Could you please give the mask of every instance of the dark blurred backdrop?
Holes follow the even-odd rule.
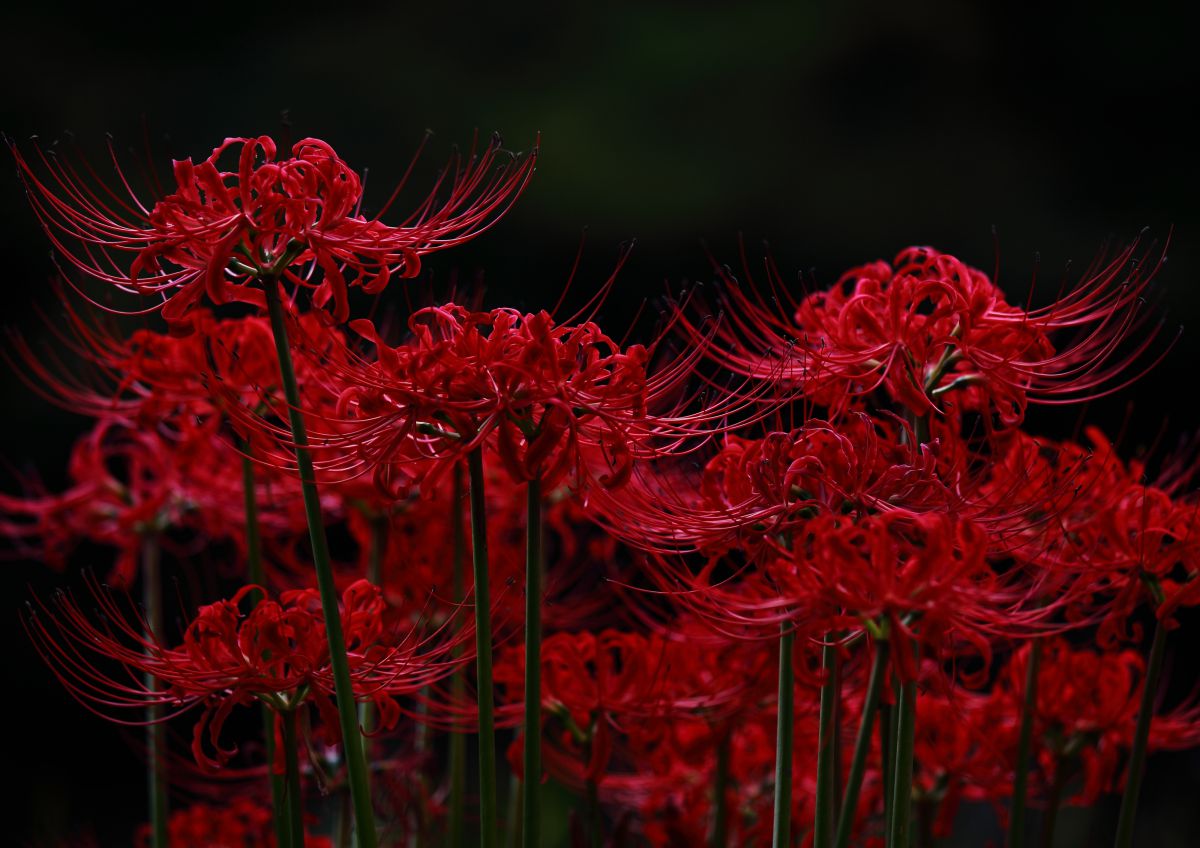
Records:
[[[304,6],[181,4],[68,6],[45,0],[6,13],[0,43],[4,64],[0,128],[17,140],[74,136],[84,149],[100,155],[106,131],[122,146],[141,147],[144,131],[161,158],[204,155],[226,136],[286,132],[323,137],[355,168],[369,168],[368,201],[384,199],[428,127],[434,132],[413,184],[430,179],[453,145],[499,129],[512,149],[527,149],[540,131],[543,154],[531,188],[505,221],[471,245],[429,259],[436,280],[484,274],[492,302],[531,308],[552,306],[587,228],[580,293],[606,277],[624,241],[638,241],[604,313],[614,324],[626,321],[646,293],[710,276],[706,252],[735,265],[739,232],[756,258],[765,239],[782,269],[814,271],[827,284],[847,267],[926,242],[990,271],[999,253],[1002,286],[1024,294],[1039,251],[1045,303],[1069,259],[1083,267],[1110,237],[1120,245],[1148,226],[1151,238],[1171,238],[1170,260],[1155,289],[1169,324],[1199,324],[1200,216],[1196,146],[1197,64],[1194,29],[1150,4],[1103,10],[1092,4],[922,4],[744,2],[723,6],[660,2],[536,8],[527,4]],[[68,701],[33,657],[16,618],[29,586],[44,591],[57,580],[29,564],[4,564],[0,613],[5,641],[6,771],[17,783],[5,793],[7,831],[24,840],[63,820],[95,821],[104,844],[118,844],[141,812],[138,761],[109,728]],[[1122,399],[1093,405],[1088,417],[1113,432],[1126,428],[1126,454],[1156,437],[1195,430],[1197,334],[1186,332],[1166,363]],[[50,305],[48,250],[11,168],[0,168],[5,268],[1,323],[37,335],[34,304]],[[70,439],[87,425],[37,400],[6,369],[0,374],[2,463],[61,482]],[[1141,822],[1155,845],[1186,845],[1187,824],[1200,827],[1195,801],[1200,757],[1178,754],[1152,759]],[[1104,844],[1114,821],[1112,809],[1066,814],[1062,844]],[[1173,637],[1173,688],[1185,692],[1197,678],[1196,635]],[[996,835],[990,811],[967,812],[960,845],[977,845]],[[1061,434],[1075,423],[1039,413],[1030,425]]]

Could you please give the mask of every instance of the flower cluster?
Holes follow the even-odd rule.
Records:
[[[991,803],[1021,842],[1027,809],[1040,807],[1048,845],[1057,808],[1125,792],[1118,840],[1128,839],[1147,753],[1200,745],[1200,706],[1158,702],[1167,634],[1200,599],[1200,512],[1189,458],[1168,460],[1156,476],[1093,427],[1081,439],[1045,440],[1027,432],[1030,405],[1079,403],[1121,389],[1166,353],[1142,306],[1163,257],[1134,246],[1097,265],[1045,307],[1004,294],[996,280],[950,255],[922,246],[849,270],[830,289],[790,293],[770,264],[769,290],[719,271],[717,317],[699,294],[669,304],[653,337],[633,344],[601,327],[593,301],[577,316],[482,306],[482,294],[358,318],[354,301],[419,273],[423,256],[484,232],[527,185],[536,157],[512,158],[495,143],[450,163],[427,198],[394,226],[363,214],[363,180],[323,142],[307,138],[285,152],[267,137],[229,139],[204,160],[175,162],[173,186],[145,202],[118,167],[119,190],[98,186],[95,172],[48,153],[14,153],[35,210],[68,268],[148,301],[165,322],[131,331],[70,301],[52,352],[13,336],[11,359],[34,390],[93,422],[73,448],[62,492],[28,481],[23,495],[0,494],[0,528],[14,551],[66,572],[80,544],[114,548],[113,586],[31,602],[25,629],[56,677],[83,706],[119,722],[148,727],[149,845],[325,844],[324,824],[337,818],[363,848],[402,842],[496,845],[502,826],[538,846],[546,775],[578,794],[572,834],[576,844],[908,846],[911,820],[926,837],[951,833],[961,803]],[[166,813],[167,783],[225,802],[221,781],[240,781],[251,798]],[[495,782],[503,733],[523,815],[502,821]],[[190,724],[193,766],[175,757],[166,729]],[[163,564],[188,587],[165,601]],[[479,768],[466,768],[467,734],[478,733]],[[142,605],[122,600],[138,584]]]

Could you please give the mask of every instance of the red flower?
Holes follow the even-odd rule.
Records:
[[[221,747],[218,737],[233,708],[263,700],[280,712],[311,704],[322,717],[324,732],[335,742],[339,732],[324,621],[316,589],[282,592],[278,601],[260,598],[246,614],[237,606],[262,587],[244,587],[229,600],[203,606],[188,625],[181,644],[170,648],[158,634],[150,634],[143,618],[124,609],[109,593],[94,589],[94,599],[106,621],[95,625],[72,598],[61,594],[53,607],[42,604],[26,618],[26,627],[38,651],[67,690],[87,708],[116,722],[138,723],[121,717],[122,711],[162,705],[166,720],[199,705],[203,711],[195,726],[192,749],[198,764],[215,769],[235,752]],[[379,589],[361,580],[344,590],[341,615],[356,700],[376,706],[381,727],[392,728],[402,712],[395,697],[412,693],[448,675],[471,656],[467,652],[452,653],[473,636],[468,627],[451,640],[442,630],[423,635],[415,629],[399,633],[384,626],[384,606]],[[112,660],[125,670],[114,676],[97,661]],[[157,679],[158,686],[142,685],[141,673]],[[216,754],[206,752],[206,736]]]
[[[700,329],[679,312],[681,324],[692,338],[709,342],[710,356],[730,371],[801,386],[813,401],[836,412],[851,407],[878,389],[918,417],[954,409],[983,413],[986,426],[1006,429],[1021,423],[1028,402],[1063,404],[1096,398],[1122,388],[1160,360],[1165,351],[1132,375],[1125,372],[1142,360],[1158,331],[1147,333],[1128,348],[1122,344],[1143,322],[1143,297],[1163,258],[1136,256],[1136,242],[1105,263],[1097,263],[1080,282],[1048,306],[1035,309],[1011,305],[987,275],[927,246],[902,250],[891,265],[878,261],[846,272],[830,290],[813,292],[794,303],[794,314],[783,313],[758,295],[751,280],[746,290],[722,270],[728,315],[713,332]],[[786,291],[771,265],[771,292]],[[1066,347],[1053,343],[1059,334],[1074,334]]]
[[[361,215],[362,182],[325,141],[309,138],[294,144],[290,157],[278,158],[275,142],[268,137],[227,139],[199,164],[190,159],[174,162],[175,190],[148,204],[137,196],[113,155],[118,181],[127,198],[105,185],[94,186],[84,175],[96,176],[90,165],[79,168],[59,156],[39,149],[35,167],[14,145],[12,149],[35,210],[51,240],[71,265],[100,280],[139,295],[161,295],[164,318],[177,324],[205,294],[214,305],[234,301],[265,305],[258,280],[276,276],[296,287],[312,289],[315,305],[331,304],[335,321],[348,319],[347,287],[356,284],[369,293],[381,292],[392,276],[413,277],[419,272],[421,255],[456,245],[487,229],[504,213],[531,178],[537,151],[522,161],[504,152],[497,136],[478,157],[473,148],[464,160],[455,156],[424,201],[396,227]],[[398,187],[379,214],[386,212],[399,191]]]

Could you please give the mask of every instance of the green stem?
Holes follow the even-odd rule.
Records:
[[[1038,679],[1041,651],[1041,640],[1033,639],[1027,664],[1021,722],[1015,770],[1008,837],[1008,848],[1022,848],[1025,841],[1027,798],[1027,792]]]
[[[875,720],[883,687],[886,682],[890,642],[878,639],[875,644],[874,656],[862,709],[862,714],[838,822],[835,843],[838,848],[848,848],[851,837]],[[883,720],[879,723],[882,731]]]
[[[468,454],[469,483],[474,581],[474,606],[476,627],[479,753],[480,848],[494,848],[497,839],[494,698],[492,668],[492,639],[485,494],[482,448],[476,448]]]
[[[1055,770],[1055,775],[1049,793],[1041,824],[1040,841],[1041,848],[1052,848],[1054,840],[1057,818],[1065,787],[1075,770],[1073,766],[1074,760],[1073,756],[1070,760],[1060,755]]]
[[[793,654],[795,633],[788,622],[781,624],[781,634],[779,642],[779,670],[777,736],[773,836],[772,842],[773,848],[788,848],[790,844],[790,827],[792,784],[792,758],[794,718],[794,683]]]
[[[540,848],[541,744],[541,676],[540,655],[542,631],[541,610],[543,578],[543,545],[541,481],[534,478],[527,485],[526,593],[524,754],[523,763],[525,789],[523,800],[523,844],[528,848]]]
[[[386,515],[372,515],[369,520],[370,534],[367,569],[367,579],[373,586],[382,587],[382,567],[387,547],[390,522]],[[366,702],[358,705],[359,724],[361,728],[364,757],[369,765],[374,759],[374,740],[368,734],[375,730],[374,704]],[[417,733],[422,732],[419,726]]]
[[[901,685],[896,731],[891,823],[889,830],[888,848],[909,848],[911,834],[910,830],[912,799],[913,749],[914,744],[917,683],[909,680]]]
[[[248,453],[250,448],[248,443],[242,442],[241,446],[243,453],[241,458],[242,466],[244,511],[245,515],[245,533],[247,564],[247,577],[250,583],[265,587],[265,577],[263,565],[253,462]],[[261,599],[261,593],[255,592],[247,598],[252,607]]]
[[[274,338],[294,445],[327,636],[339,719],[356,822],[356,831],[359,848],[376,848],[377,842],[368,770],[364,755],[337,596],[315,477],[291,354],[280,285],[276,278],[262,279]]]
[[[713,803],[714,819],[711,848],[726,848],[728,840],[728,807],[726,798],[730,777],[730,766],[732,742],[732,730],[727,728],[722,733],[717,745]]]
[[[837,745],[835,733],[839,670],[837,647],[828,641],[833,636],[826,633],[827,642],[822,649],[822,666],[827,676],[821,687],[818,732],[817,780],[815,806],[813,848],[830,848],[834,830],[835,814],[835,749]]]
[[[894,775],[894,748],[896,707],[894,703],[882,703],[879,708],[879,737],[881,757],[881,777],[884,806],[884,826],[885,834],[890,831],[892,818],[892,783]],[[893,683],[894,700],[898,700],[898,690]]]
[[[506,848],[517,848],[521,845],[522,837],[522,828],[521,811],[523,803],[524,782],[520,781],[514,771],[510,776],[508,803],[508,810]]]
[[[303,818],[303,795],[298,754],[298,741],[296,727],[296,709],[291,709],[281,713],[283,743],[285,747],[287,811],[291,838],[290,845],[294,848],[303,848],[305,841],[305,834]]]
[[[454,732],[450,734],[448,758],[449,784],[449,848],[466,848],[465,822],[466,810],[466,777],[467,739],[464,733]],[[451,521],[453,537],[453,554],[452,565],[453,595],[456,602],[464,600],[465,588],[464,568],[466,551],[466,541],[462,517],[462,505],[465,492],[461,465],[456,463],[453,469],[453,501],[451,507]],[[465,697],[465,678],[462,670],[454,672],[451,682],[453,703],[461,703]]]
[[[146,707],[147,777],[147,788],[153,848],[168,848],[167,818],[168,814],[166,775],[166,738],[162,707],[158,704]],[[142,563],[143,601],[150,638],[164,640],[163,628],[161,552],[158,536],[151,531],[142,536]],[[157,678],[149,674],[144,678],[147,689],[158,690]]]
[[[1150,727],[1165,651],[1166,629],[1161,622],[1155,622],[1155,631],[1149,656],[1133,743],[1128,768],[1127,781],[1121,805],[1114,848],[1131,848],[1133,841],[1136,810],[1142,783]]]
[[[247,568],[247,577],[250,583],[267,588],[263,564],[253,461],[249,456],[250,444],[243,440],[240,445],[242,452],[242,468]],[[284,776],[275,772],[275,746],[274,713],[268,704],[262,703],[260,707],[266,754],[266,758],[272,801],[272,821],[277,844],[282,847],[289,844],[289,824],[284,812]],[[253,592],[246,598],[252,609],[262,598],[262,592]]]

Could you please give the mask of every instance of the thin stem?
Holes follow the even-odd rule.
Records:
[[[523,844],[528,848],[540,848],[541,744],[541,673],[540,656],[542,629],[541,612],[543,577],[543,527],[541,481],[534,478],[527,485],[526,594],[525,652],[524,780],[525,786],[523,801]]]
[[[892,790],[892,815],[889,835],[888,848],[907,848],[910,843],[913,759],[917,681],[907,681],[901,685],[900,698],[896,728],[894,771]]]
[[[1026,673],[1024,697],[1012,796],[1008,841],[1009,848],[1022,848],[1025,840],[1028,782],[1033,729],[1041,651],[1041,641],[1036,639],[1031,642]]]
[[[879,708],[879,737],[881,757],[881,773],[884,807],[884,824],[885,834],[890,831],[892,818],[892,786],[894,775],[894,754],[893,741],[895,737],[895,722],[896,706],[892,703],[882,703]],[[894,698],[898,697],[898,692],[893,685]]]
[[[248,455],[250,448],[248,443],[242,442],[242,465],[246,552],[247,560],[247,578],[250,583],[265,587],[265,577],[263,565],[253,462]],[[254,592],[248,598],[251,607],[260,600],[262,593]]]
[[[1149,656],[1128,768],[1126,787],[1122,799],[1114,848],[1131,848],[1133,841],[1136,810],[1142,784],[1149,732],[1165,652],[1166,630],[1162,623],[1155,621],[1155,631]]]
[[[264,278],[263,282],[283,385],[297,462],[329,649],[338,712],[352,799],[355,811],[356,831],[359,848],[376,848],[377,838],[370,789],[369,775],[364,755],[337,596],[315,477],[291,354],[279,281],[274,278]]]
[[[1054,837],[1058,814],[1066,785],[1075,772],[1075,766],[1077,761],[1074,756],[1068,758],[1060,755],[1055,770],[1055,775],[1052,782],[1041,824],[1040,841],[1041,848],[1052,848],[1054,841]]]
[[[245,524],[245,535],[248,582],[266,588],[266,583],[262,557],[260,532],[253,460],[249,457],[250,446],[248,442],[241,441],[241,454]],[[274,713],[267,703],[261,703],[260,708],[272,801],[272,822],[277,844],[282,847],[289,844],[290,827],[284,808],[284,776],[275,772],[275,746]],[[253,592],[246,598],[252,609],[262,598],[262,592]]]
[[[781,634],[779,642],[779,670],[777,736],[773,835],[772,848],[788,848],[790,844],[790,828],[792,781],[792,759],[794,716],[794,671],[793,667],[794,631],[785,621],[781,626]]]
[[[283,743],[285,747],[287,811],[291,838],[290,845],[294,848],[303,848],[305,841],[305,835],[303,819],[303,794],[298,754],[298,742],[296,726],[296,710],[292,709],[280,714],[282,726]]]
[[[449,784],[449,848],[466,848],[465,824],[466,808],[466,777],[467,739],[464,733],[454,732],[450,734],[448,758]],[[453,484],[453,501],[451,507],[451,522],[453,537],[452,577],[454,601],[461,602],[465,597],[465,579],[464,570],[466,550],[466,540],[463,522],[462,507],[465,492],[461,465],[457,462],[452,470]],[[451,682],[453,703],[461,703],[465,697],[465,678],[462,670],[454,672]]]
[[[497,837],[496,779],[493,676],[492,671],[492,640],[485,494],[482,449],[477,447],[468,454],[468,461],[474,582],[477,659],[477,686],[479,745],[479,772],[480,848],[495,848]]]
[[[167,816],[168,810],[166,775],[166,728],[162,722],[163,710],[159,704],[146,707],[147,786],[152,848],[168,848]],[[163,639],[161,549],[158,536],[151,531],[142,536],[142,559],[143,605],[151,638]],[[146,688],[155,691],[158,687],[157,678],[147,673],[145,680]]]
[[[521,811],[523,804],[522,798],[524,790],[524,782],[518,779],[514,771],[510,776],[508,800],[508,810],[506,848],[517,848],[521,845],[522,837],[522,826]]]
[[[732,741],[732,731],[726,728],[722,733],[717,745],[713,803],[714,813],[714,820],[711,847],[716,848],[726,848],[728,840],[728,808],[726,797],[729,784]]]
[[[835,733],[838,679],[839,675],[837,646],[828,641],[832,635],[826,634],[827,641],[822,650],[822,666],[827,676],[821,687],[819,714],[818,739],[817,777],[815,807],[813,848],[830,848],[834,831],[835,813],[834,796],[836,792],[835,782],[834,751],[837,745]]]
[[[883,687],[886,682],[890,643],[886,640],[878,640],[875,644],[874,656],[862,709],[859,728],[839,817],[835,841],[837,848],[848,848],[852,832],[875,720]],[[883,729],[882,719],[879,726]]]
[[[369,518],[370,539],[369,543],[367,569],[367,579],[373,586],[382,587],[382,565],[386,554],[390,522],[387,516],[376,514]],[[368,764],[374,759],[374,741],[369,734],[375,730],[375,716],[374,705],[368,701],[358,705],[359,722],[363,739],[362,744],[365,758]],[[418,740],[424,725],[418,725]]]

